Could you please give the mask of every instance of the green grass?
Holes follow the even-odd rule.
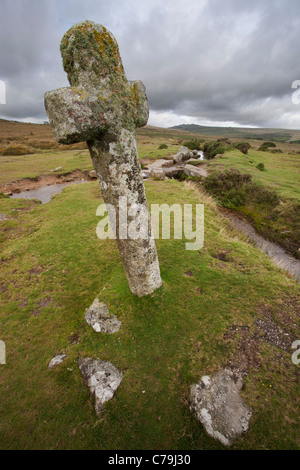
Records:
[[[59,174],[73,171],[79,169],[92,170],[93,168],[90,156],[88,150],[72,150],[68,151],[56,151],[38,154],[19,156],[0,157],[0,184],[15,181],[24,178],[31,178],[43,175],[53,174],[52,170],[61,167],[63,167],[54,174]]]
[[[0,183],[7,183],[24,178],[33,178],[41,175],[60,174],[71,172],[77,169],[91,171],[93,167],[89,152],[88,150],[77,150],[61,151],[60,150],[43,153],[38,153],[30,155],[14,156],[4,156],[0,157]],[[153,159],[164,158],[168,158],[177,153],[180,147],[179,145],[171,143],[166,139],[158,138],[151,142],[142,139],[139,145],[139,154],[140,158],[149,158]],[[169,147],[166,149],[159,149],[159,145],[166,142]],[[61,167],[56,173],[51,170]]]
[[[0,339],[6,342],[8,364],[0,366],[1,403],[0,449],[223,449],[222,445],[209,437],[188,411],[188,389],[203,375],[215,372],[235,354],[237,343],[225,341],[223,336],[226,328],[235,324],[249,326],[252,332],[261,306],[267,307],[283,330],[295,333],[296,310],[290,307],[299,294],[299,287],[293,279],[275,266],[268,257],[244,241],[218,214],[213,203],[188,185],[174,181],[146,181],[147,203],[205,203],[205,244],[201,251],[185,251],[185,240],[158,240],[157,245],[163,284],[153,295],[139,299],[130,293],[114,240],[99,240],[96,236],[96,207],[102,202],[97,182],[70,186],[45,205],[23,200],[0,199],[0,210],[13,218],[1,222],[2,247],[0,289],[1,294]],[[251,364],[242,394],[253,411],[249,432],[235,443],[233,449],[295,449],[299,445],[296,426],[297,406],[296,366],[291,363],[291,351],[282,351],[260,340],[258,352],[263,361],[261,367]],[[124,378],[114,399],[107,404],[98,419],[94,412],[94,405],[77,366],[78,355],[97,357],[110,361],[123,372]],[[96,334],[84,321],[84,312],[101,291],[100,297],[123,323],[120,331],[114,335]],[[58,352],[68,353],[66,361],[52,370],[46,369],[50,359]],[[228,262],[219,261],[217,254],[226,249]],[[261,381],[274,384],[272,389],[262,386]],[[280,320],[284,311],[291,322]],[[184,275],[189,270],[193,277]]]
[[[300,199],[299,171],[300,171],[300,154],[274,154],[270,152],[259,152],[258,150],[250,149],[247,157],[239,151],[233,150],[225,153],[226,158],[218,159],[209,163],[210,168],[230,168],[234,167],[243,172],[251,173],[254,181],[259,182],[276,190],[283,196],[289,198],[295,198]],[[261,171],[256,167],[259,163],[263,163],[266,171]]]

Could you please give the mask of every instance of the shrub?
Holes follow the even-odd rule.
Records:
[[[263,163],[260,163],[255,167],[261,171],[265,171],[265,167]]]
[[[264,145],[270,148],[270,147],[272,148],[276,148],[276,144],[274,142],[269,141],[265,142],[264,142],[263,146]]]
[[[168,147],[168,145],[164,144],[160,144],[162,145],[159,145],[158,149],[167,149]]]
[[[21,145],[13,145],[11,146],[4,147],[0,150],[0,154],[3,156],[16,156],[30,154],[34,153],[31,149],[25,146]]]
[[[240,151],[244,154],[246,155],[248,154],[248,150],[252,147],[251,146],[248,142],[239,142],[235,144],[234,143],[234,147]]]
[[[187,147],[190,150],[200,150],[201,146],[201,143],[199,139],[192,139],[183,143],[183,146]]]
[[[251,182],[251,174],[243,174],[235,169],[229,169],[224,171],[217,171],[210,174],[203,182],[204,188],[210,193],[215,196],[220,204],[225,207],[232,208],[244,205],[245,201],[245,186]]]
[[[221,142],[224,143],[228,145],[232,145],[230,140],[228,139],[230,138],[224,137],[220,137],[222,138],[218,138],[217,141],[217,142]]]
[[[273,207],[277,206],[280,202],[280,198],[277,193],[273,189],[269,188],[257,183],[252,183],[246,186],[245,191],[248,202],[249,201],[259,204],[267,205]]]
[[[214,158],[217,154],[221,154],[225,152],[225,147],[223,143],[216,141],[212,141],[214,142],[209,142],[205,143],[203,150],[206,159],[210,159]]]
[[[276,144],[270,141],[266,141],[268,142],[265,142],[260,146],[258,150],[261,151],[268,151],[270,147],[271,148],[276,148]]]

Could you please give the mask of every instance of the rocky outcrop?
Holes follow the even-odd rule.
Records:
[[[207,171],[203,168],[195,167],[194,165],[186,164],[183,169],[184,173],[188,176],[199,177],[207,177],[208,175]]]
[[[101,302],[96,298],[93,303],[87,311],[85,315],[86,322],[97,332],[107,333],[111,334],[116,332],[120,329],[121,323],[116,316],[109,313],[109,309],[105,303]]]
[[[67,355],[65,354],[60,354],[62,355],[58,355],[52,358],[50,362],[49,361],[48,369],[50,369],[60,364],[66,359]]]
[[[190,392],[190,409],[203,426],[209,435],[218,440],[225,446],[230,446],[234,441],[237,438],[248,429],[249,423],[252,413],[238,393],[242,386],[242,380],[241,376],[235,376],[233,372],[224,368],[212,376],[203,376],[199,383],[192,386]]]
[[[191,158],[193,158],[193,153],[186,147],[181,147],[181,148],[177,154],[173,156],[173,161],[175,164],[183,162],[188,160]]]
[[[104,403],[112,399],[123,378],[123,374],[119,371],[109,362],[103,361],[99,359],[94,359],[87,357],[87,358],[78,358],[78,364],[86,384],[89,388],[91,393],[95,400],[95,411],[98,416],[103,407]]]

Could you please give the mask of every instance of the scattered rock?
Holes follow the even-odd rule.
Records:
[[[208,176],[208,174],[206,170],[202,168],[196,167],[192,165],[186,164],[184,167],[184,172],[187,176],[206,177]]]
[[[60,170],[64,168],[61,166],[58,167],[49,171],[54,172],[55,172]]]
[[[2,213],[0,213],[0,221],[5,220],[7,220],[7,218],[6,214]]]
[[[97,179],[96,171],[95,170],[91,170],[89,173],[89,177],[95,179]]]
[[[144,179],[148,179],[150,176],[150,171],[148,170],[142,170],[141,173],[142,178]]]
[[[220,441],[223,445],[228,446],[232,445],[233,441],[243,433],[248,430],[249,421],[252,414],[251,410],[247,407],[243,399],[240,397],[239,392],[242,386],[242,380],[241,376],[235,376],[229,369],[224,369],[211,376],[203,376],[200,382],[191,387],[190,398],[190,408],[210,436]]]
[[[120,329],[121,323],[115,315],[109,314],[109,310],[105,303],[101,302],[96,298],[93,303],[87,311],[85,315],[85,318],[88,324],[97,332],[110,333],[110,334],[114,333]]]
[[[173,160],[163,160],[161,165],[163,168],[167,168],[172,167],[174,163],[173,164]]]
[[[173,156],[173,162],[176,163],[174,164],[183,162],[192,158],[193,156],[192,152],[186,147],[181,147],[181,148],[177,154]]]
[[[164,168],[169,166],[173,166],[173,162],[172,160],[158,159],[148,164],[147,165],[147,169],[151,171],[150,172],[154,171],[157,169],[159,169]]]
[[[110,362],[106,362],[99,359],[85,358],[79,358],[78,363],[81,372],[86,383],[95,399],[95,410],[97,415],[99,415],[104,403],[112,399],[123,378],[123,374],[114,367]]]
[[[60,354],[62,355],[58,355],[52,358],[50,362],[49,361],[48,369],[50,369],[60,364],[66,359],[67,355],[65,354]]]

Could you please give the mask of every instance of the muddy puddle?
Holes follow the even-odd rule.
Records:
[[[39,200],[44,204],[50,202],[54,195],[59,193],[66,187],[73,184],[78,184],[88,182],[84,179],[78,181],[74,181],[65,183],[51,184],[46,186],[42,186],[35,189],[22,191],[20,192],[10,194],[10,198],[15,199],[19,198],[28,199],[35,199]]]

